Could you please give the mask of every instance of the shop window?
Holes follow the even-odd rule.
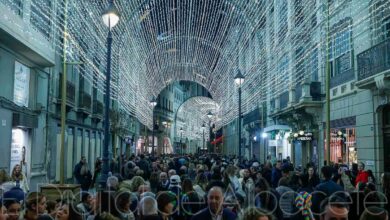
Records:
[[[350,165],[353,163],[357,163],[357,154],[356,141],[355,128],[352,127],[348,128],[331,128],[330,152],[330,160],[335,163],[349,164]],[[325,144],[326,142],[326,131],[324,135],[325,137]],[[326,148],[324,152],[326,156]]]

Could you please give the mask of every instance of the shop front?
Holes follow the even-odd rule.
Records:
[[[274,125],[264,128],[262,138],[267,142],[266,147],[265,145],[267,157],[270,157],[273,162],[284,159],[288,157],[291,157],[292,153],[291,144],[288,139],[290,135],[291,128],[289,126],[283,125]]]
[[[292,132],[289,137],[292,143],[293,147],[293,155],[292,160],[295,166],[305,168],[308,163],[310,163],[317,164],[318,160],[318,156],[317,141],[313,132],[306,132],[302,130],[297,132]]]
[[[335,163],[352,165],[352,163],[357,163],[357,151],[356,142],[355,127],[348,127],[346,128],[331,128],[330,154],[330,160]],[[325,151],[326,154],[326,148]],[[326,138],[326,133],[325,136]]]
[[[358,148],[356,144],[356,130],[355,126],[356,122],[355,117],[349,117],[347,118],[339,119],[331,121],[330,125],[332,126],[330,131],[331,135],[330,144],[330,161],[334,163],[345,164],[352,165],[353,163],[357,163],[357,152]],[[327,155],[326,142],[326,132],[324,132],[324,155]]]

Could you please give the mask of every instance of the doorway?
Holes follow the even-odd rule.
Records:
[[[30,140],[29,131],[24,129],[18,128],[13,128],[12,131],[11,156],[10,154],[10,176],[12,173],[12,171],[15,165],[21,165],[22,172],[26,175],[26,178],[29,174],[29,168],[31,161],[30,162],[31,156],[30,158],[31,153],[30,148]]]
[[[384,170],[385,172],[389,172],[390,170],[390,105],[388,105],[383,108],[383,138],[384,158]]]
[[[295,167],[303,166],[302,165],[302,152],[303,154],[302,147],[302,142],[300,141],[295,141],[294,144],[294,163]]]

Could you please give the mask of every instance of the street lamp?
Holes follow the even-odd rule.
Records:
[[[211,111],[210,110],[207,114],[207,116],[210,120],[211,119],[213,115]]]
[[[100,183],[101,187],[105,187],[108,176],[109,168],[109,144],[110,134],[109,128],[110,124],[109,120],[110,102],[110,92],[111,70],[111,60],[112,38],[112,34],[111,30],[118,22],[120,17],[119,13],[114,4],[112,0],[110,1],[108,6],[102,15],[103,23],[109,28],[108,32],[107,41],[107,60],[106,71],[105,92],[106,90],[105,99],[105,104],[104,127],[104,138],[103,155],[103,159],[102,175],[100,179]]]
[[[235,77],[234,76],[234,81],[235,83],[238,87],[238,91],[239,101],[238,105],[239,109],[238,116],[238,136],[239,154],[239,159],[241,162],[241,87],[244,81],[244,77],[240,70],[237,70],[237,73]]]
[[[154,148],[155,147],[154,144],[154,137],[155,123],[154,112],[154,108],[157,104],[157,102],[155,98],[153,97],[151,101],[150,100],[150,104],[152,107],[152,124],[153,122],[152,127],[152,157],[154,158],[155,153]]]

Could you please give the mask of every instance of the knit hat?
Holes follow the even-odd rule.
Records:
[[[21,188],[19,187],[14,187],[10,190],[8,191],[3,194],[3,201],[10,200],[15,200],[21,203],[23,202],[25,198],[25,194]]]
[[[170,178],[170,184],[173,185],[179,185],[181,182],[181,180],[179,176],[177,175],[172,175]]]
[[[260,166],[258,162],[253,162],[252,167],[259,167]]]

